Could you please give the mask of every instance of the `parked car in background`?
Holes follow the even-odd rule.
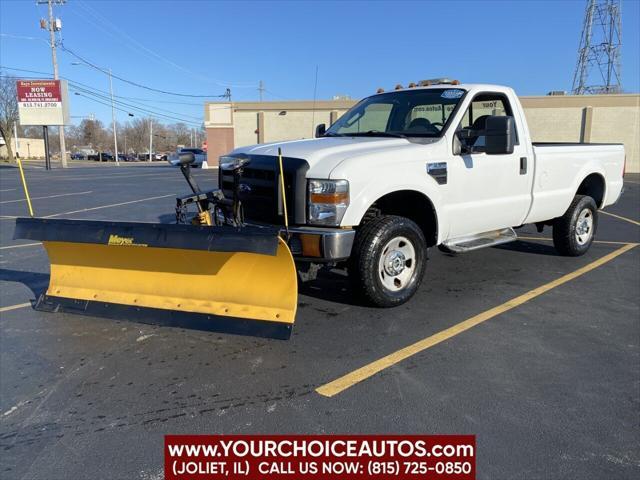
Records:
[[[179,155],[183,153],[194,153],[195,160],[192,166],[197,167],[201,167],[204,161],[207,161],[207,153],[203,150],[199,148],[185,148],[178,148],[175,153],[170,154],[167,159],[170,164],[174,166],[179,165]]]
[[[72,160],[86,160],[88,156],[88,155],[83,152],[72,152],[70,156]]]
[[[112,154],[107,152],[99,152],[88,156],[88,160],[101,161],[114,161],[114,158]]]
[[[163,160],[163,154],[157,153],[152,153],[151,156],[151,160],[154,161],[159,161]],[[140,153],[142,154],[138,154],[138,159],[142,161],[148,161],[149,159],[149,153]]]

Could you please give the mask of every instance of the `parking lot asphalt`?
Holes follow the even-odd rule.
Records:
[[[640,398],[640,247],[619,251],[630,243],[640,243],[640,175],[627,175],[623,198],[599,217],[598,241],[583,258],[557,257],[546,230],[541,235],[528,226],[518,230],[521,241],[453,257],[432,249],[424,283],[412,301],[393,310],[364,307],[350,293],[342,271],[324,272],[316,282],[301,288],[297,321],[290,341],[259,339],[73,315],[36,312],[29,305],[48,285],[48,264],[44,249],[33,241],[13,240],[14,218],[28,213],[16,168],[0,167],[0,479],[160,479],[163,475],[163,435],[186,433],[456,433],[477,435],[477,472],[480,479],[636,479],[640,470],[640,432],[638,425]],[[76,161],[73,169],[46,171],[29,163],[26,172],[36,216],[172,223],[176,195],[187,191],[179,171],[163,165],[84,166]],[[447,330],[451,335],[327,396],[322,387],[386,356]],[[216,186],[216,169],[196,171],[202,187]],[[456,327],[480,314],[483,320],[467,330]],[[538,293],[516,305],[508,302],[530,292]]]

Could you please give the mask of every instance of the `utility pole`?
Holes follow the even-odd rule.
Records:
[[[263,92],[265,91],[264,84],[262,80],[260,80],[259,83],[258,92],[259,90],[259,97],[261,103],[263,100]]]
[[[50,36],[50,44],[52,52],[52,58],[54,75],[54,79],[58,81],[59,77],[57,59],[55,34],[56,28],[56,21],[53,15],[53,3],[60,5],[64,4],[66,0],[36,0],[38,5],[46,3],[48,6],[48,15],[49,17],[48,28]],[[64,131],[64,126],[60,125],[59,128],[60,153],[61,159],[61,164],[62,168],[67,168],[66,149]]]

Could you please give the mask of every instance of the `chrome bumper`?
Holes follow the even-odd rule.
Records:
[[[350,257],[355,235],[355,230],[351,229],[311,227],[293,227],[289,229],[290,238],[288,243],[292,254],[297,260],[306,260],[314,262],[331,262],[344,260]]]

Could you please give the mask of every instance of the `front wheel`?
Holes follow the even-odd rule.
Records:
[[[589,196],[580,195],[576,195],[570,206],[563,216],[555,219],[553,226],[553,240],[555,248],[561,255],[572,256],[580,256],[587,252],[593,241],[597,228],[598,221],[597,210],[597,206],[593,198]]]
[[[407,218],[396,216],[380,216],[368,222],[358,231],[348,268],[350,281],[354,289],[358,292],[370,303],[379,307],[392,307],[406,302],[415,294],[422,280],[424,273],[427,254],[426,242],[422,231],[416,223]]]

